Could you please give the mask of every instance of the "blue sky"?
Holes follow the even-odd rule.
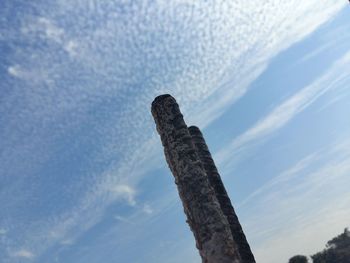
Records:
[[[89,263],[135,263],[140,262],[161,263],[200,262],[193,237],[188,227],[172,176],[165,162],[161,146],[150,111],[150,103],[158,94],[171,93],[177,100],[188,124],[199,126],[203,131],[256,258],[258,262],[267,263],[285,262],[294,254],[311,254],[323,248],[325,242],[349,225],[350,186],[350,70],[350,13],[347,1],[332,0],[318,1],[202,1],[81,1],[77,0],[43,1],[25,1],[3,0],[0,4],[0,208],[0,256],[4,263],[40,262]]]

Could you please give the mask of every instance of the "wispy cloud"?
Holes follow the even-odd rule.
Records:
[[[335,62],[327,72],[310,85],[302,89],[274,109],[266,116],[261,119],[252,127],[242,134],[237,137],[225,148],[216,154],[216,159],[220,163],[224,163],[237,153],[245,150],[253,144],[262,141],[275,132],[282,128],[301,112],[308,107],[320,97],[329,90],[339,87],[342,82],[348,78],[350,74],[346,69],[350,66],[350,53],[346,53],[342,58]]]
[[[246,205],[251,201],[256,198],[261,194],[264,193],[274,187],[278,187],[278,185],[289,180],[294,176],[297,176],[298,174],[312,163],[316,161],[319,157],[318,155],[314,153],[304,158],[298,162],[292,167],[261,186],[252,193],[247,196],[244,200],[239,203],[237,207],[239,208]]]
[[[65,29],[55,24],[54,20],[46,17],[34,17],[32,20],[22,26],[21,31],[22,34],[28,37],[47,40],[48,41],[52,41],[56,43],[62,47],[66,52],[71,55],[75,55],[78,49],[78,45],[75,40],[69,39],[66,34]]]
[[[36,34],[37,33],[42,34],[42,37],[58,42],[60,42],[61,39],[64,34],[64,30],[61,28],[55,25],[50,19],[43,17],[38,17],[36,20],[31,23],[28,24],[23,27],[22,28],[22,33],[24,34],[28,34],[32,33]]]
[[[60,244],[67,246],[70,246],[74,244],[74,241],[70,239],[67,239],[60,241]]]
[[[30,259],[34,258],[34,254],[30,251],[25,249],[22,249],[14,253],[13,254],[14,257],[18,257],[23,258]]]
[[[122,199],[126,200],[129,205],[134,206],[136,205],[135,197],[136,195],[136,190],[131,187],[127,185],[118,185],[111,187],[111,189],[110,190],[117,199]]]
[[[23,76],[23,72],[19,66],[17,65],[12,66],[8,67],[8,73],[13,76],[16,77],[21,78]]]
[[[149,204],[145,204],[142,209],[143,212],[149,215],[153,213],[154,212],[152,208]]]
[[[13,239],[32,244],[36,255],[40,254],[56,242],[77,237],[93,226],[101,219],[106,207],[117,200],[124,200],[131,205],[136,204],[135,189],[144,174],[158,165],[160,158],[153,158],[160,149],[149,110],[151,100],[160,93],[171,93],[178,99],[184,112],[194,117],[193,122],[203,121],[203,125],[207,125],[221,114],[225,108],[244,94],[253,80],[261,73],[274,55],[306,36],[337,13],[346,4],[335,0],[321,1],[313,0],[302,4],[298,1],[256,1],[250,2],[241,0],[236,2],[205,2],[185,3],[181,1],[150,2],[146,5],[143,1],[131,5],[92,1],[90,5],[75,1],[60,1],[54,8],[32,5],[34,12],[23,10],[24,15],[17,27],[1,27],[0,34],[17,52],[6,54],[7,61],[12,61],[7,73],[13,77],[22,77],[29,73],[28,81],[11,86],[11,93],[0,106],[2,123],[6,123],[1,131],[1,137],[9,138],[1,143],[2,174],[14,175],[8,189],[1,193],[14,210],[9,214],[15,227],[28,220],[15,218],[17,204],[27,204],[29,200],[39,200],[38,191],[49,187],[43,184],[39,172],[59,155],[64,160],[62,166],[70,166],[71,151],[80,147],[90,154],[79,152],[87,167],[82,173],[71,177],[76,179],[51,188],[58,197],[69,196],[73,204],[63,210],[56,211],[51,204],[44,208],[51,215],[32,223],[28,223],[15,233]],[[62,181],[61,176],[49,173],[54,181]],[[101,166],[92,168],[91,160]],[[142,214],[151,210],[143,208]],[[23,185],[28,186],[23,193]]]
[[[203,125],[207,125],[223,113],[227,107],[237,100],[246,93],[250,85],[267,67],[270,59],[280,52],[289,47],[311,33],[346,5],[340,2],[324,2],[325,6],[321,6],[311,2],[301,4],[298,2],[291,1],[282,4],[272,1],[270,1],[263,5],[264,10],[255,9],[252,13],[259,12],[266,13],[268,9],[274,14],[269,17],[271,24],[266,25],[264,21],[256,20],[256,16],[252,15],[254,21],[258,24],[263,24],[264,29],[260,32],[255,32],[247,47],[245,42],[242,47],[239,40],[235,39],[239,51],[239,56],[235,58],[236,52],[231,53],[231,60],[235,61],[234,65],[228,66],[225,73],[221,77],[220,82],[215,84],[216,88],[211,90],[209,97],[199,97],[200,101],[199,105],[190,119],[192,123],[200,123]],[[315,17],[308,16],[308,12],[314,12]],[[306,29],[301,22],[301,21],[308,25]],[[246,9],[251,9],[250,4],[247,4]]]
[[[118,221],[125,223],[131,223],[129,219],[128,221],[128,219],[124,217],[119,215],[115,215],[114,218],[115,219]]]
[[[320,250],[329,239],[349,224],[348,219],[350,214],[347,208],[350,204],[348,191],[350,168],[350,140],[348,140],[324,149],[308,156],[264,185],[240,205],[244,206],[244,217],[248,234],[252,242],[257,257],[260,262],[280,262],[282,258],[286,261],[295,254],[311,254]]]

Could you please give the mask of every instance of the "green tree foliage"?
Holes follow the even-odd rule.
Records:
[[[308,261],[306,256],[302,255],[296,255],[297,256],[293,256],[291,259],[290,257],[289,263],[307,263]]]
[[[343,233],[339,235],[331,240],[327,242],[326,247],[323,251],[311,256],[313,263],[350,263],[350,231],[346,228]]]
[[[339,235],[331,240],[327,242],[326,247],[324,250],[313,255],[311,257],[313,263],[350,263],[350,231],[346,228],[343,233]],[[289,263],[308,263],[307,258],[304,256],[299,255],[292,257],[289,261]]]

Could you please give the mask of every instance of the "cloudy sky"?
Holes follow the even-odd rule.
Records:
[[[203,131],[258,263],[282,263],[295,254],[311,254],[322,249],[326,241],[350,225],[350,103],[350,9],[346,0],[281,1],[277,0],[192,1],[186,0],[163,1],[139,0],[57,0],[47,1],[1,0],[0,8],[0,257],[4,263],[167,263],[200,263],[193,236],[188,227],[172,176],[165,162],[161,146],[150,111],[150,103],[158,94],[169,93],[176,98],[188,124],[199,126]]]

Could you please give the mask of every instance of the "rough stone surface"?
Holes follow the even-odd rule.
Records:
[[[189,226],[194,234],[196,241],[196,245],[204,263],[242,263],[237,246],[234,242],[232,236],[226,216],[222,212],[214,191],[209,182],[205,171],[194,146],[192,138],[180,112],[179,107],[174,98],[169,95],[160,95],[152,102],[152,113],[156,123],[157,130],[160,135],[164,150],[167,162],[174,176],[182,202]]]
[[[237,245],[243,263],[254,263],[255,260],[238,219],[227,193],[210,152],[203,136],[199,128],[195,126],[192,126],[188,128],[198,155],[202,163],[208,177],[209,182],[215,193],[220,205],[221,209],[226,217],[228,221],[234,241]]]

